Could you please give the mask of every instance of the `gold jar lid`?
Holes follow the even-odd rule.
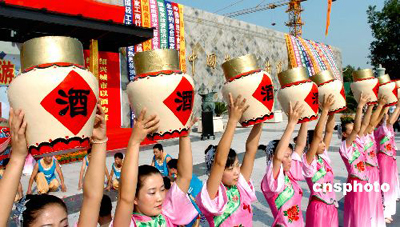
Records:
[[[252,54],[248,54],[243,56],[232,59],[225,62],[221,65],[222,69],[223,69],[226,80],[230,80],[229,79],[241,74],[252,71],[260,69],[257,65],[256,59],[254,55]]]
[[[364,79],[374,78],[374,75],[372,69],[363,69],[355,71],[352,74],[354,82],[355,81],[356,81]]]
[[[387,83],[391,81],[390,76],[388,74],[384,74],[386,75],[383,75],[379,77],[378,78],[379,84],[383,84]]]
[[[306,68],[302,67],[298,67],[290,69],[289,69],[278,74],[279,84],[280,82],[281,87],[285,86],[285,85],[300,81],[309,80],[308,74],[307,73]]]
[[[311,80],[317,84],[319,87],[319,85],[329,81],[335,79],[332,74],[331,71],[327,70],[324,70],[317,73],[313,76],[312,75]]]
[[[45,37],[34,38],[27,41],[23,43],[20,56],[21,62],[21,70],[23,71],[28,68],[42,64],[61,62],[68,63],[78,64],[79,65],[84,66],[84,62],[83,49],[81,42],[77,39],[69,37],[57,36],[43,36]]]
[[[179,55],[177,50],[171,49],[158,49],[156,50],[152,50],[136,53],[133,59],[134,60],[135,70],[137,75],[167,70],[180,70],[179,63]]]

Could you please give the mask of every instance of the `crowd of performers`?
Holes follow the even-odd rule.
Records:
[[[333,186],[334,174],[328,152],[335,126],[335,114],[328,115],[328,110],[335,101],[332,96],[324,97],[321,106],[321,114],[314,130],[308,130],[307,123],[302,123],[295,141],[295,147],[290,143],[293,132],[304,109],[299,103],[291,103],[286,128],[280,139],[271,141],[266,145],[259,145],[263,124],[254,124],[246,141],[243,161],[240,164],[237,153],[231,147],[237,125],[242,115],[248,107],[245,100],[239,96],[234,100],[230,94],[229,119],[221,139],[217,146],[210,145],[205,152],[205,160],[209,176],[203,187],[200,180],[193,184],[193,164],[190,135],[180,136],[179,141],[179,158],[174,159],[165,153],[160,145],[154,147],[154,157],[151,165],[139,165],[139,146],[146,136],[158,127],[160,119],[157,115],[149,116],[144,109],[136,119],[130,140],[127,146],[125,157],[121,154],[115,154],[110,176],[105,164],[106,154],[106,125],[102,108],[98,104],[90,155],[83,160],[79,183],[79,188],[83,188],[83,199],[78,223],[71,223],[76,226],[97,226],[98,222],[103,226],[181,226],[194,222],[200,214],[206,219],[210,226],[252,226],[253,210],[251,204],[257,200],[251,177],[257,151],[261,149],[266,152],[266,171],[261,183],[261,190],[273,214],[274,222],[264,224],[275,226],[339,226],[338,213],[338,204],[335,192],[316,190],[315,184],[323,185],[329,183]],[[396,202],[400,194],[393,125],[400,116],[400,104],[397,104],[395,111],[389,115],[385,96],[380,97],[377,105],[366,105],[369,101],[365,95],[361,95],[354,119],[342,121],[338,132],[342,139],[339,152],[348,172],[347,183],[358,183],[362,185],[369,183],[389,184],[390,189],[383,191],[349,191],[344,198],[344,226],[384,226],[392,221],[392,217],[396,212]],[[13,150],[7,168],[3,170],[0,182],[0,226],[6,226],[16,197],[20,199],[18,203],[19,219],[21,226],[68,226],[68,215],[65,203],[60,199],[46,193],[59,187],[59,183],[55,176],[55,171],[59,174],[61,181],[61,189],[66,190],[60,168],[54,158],[44,158],[35,165],[27,193],[31,193],[32,182],[36,180],[38,195],[29,195],[21,199],[21,190],[20,180],[25,160],[28,154],[25,132],[27,125],[22,110],[11,110],[9,119]],[[108,223],[101,222],[103,206],[112,202],[104,203],[104,174],[108,180],[107,188],[118,189],[117,205],[113,219],[108,213]],[[305,218],[303,217],[301,201],[304,193],[298,183],[305,179],[311,191]],[[201,185],[194,188],[192,184]],[[197,121],[193,119],[191,126]],[[83,171],[87,168],[84,178]],[[199,189],[194,193],[193,188]]]

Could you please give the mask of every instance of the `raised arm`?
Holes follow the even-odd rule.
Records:
[[[232,96],[233,95],[229,94],[229,101],[230,99],[229,108],[229,119],[224,133],[218,145],[215,155],[213,166],[212,166],[210,175],[207,181],[207,190],[211,199],[215,199],[220,184],[222,180],[223,173],[225,169],[226,163],[230,149],[237,123],[238,123],[243,113],[247,110],[246,99],[242,99],[241,95],[238,96],[234,102]]]
[[[81,169],[80,172],[78,186],[78,190],[81,190],[83,186],[83,178],[86,165],[86,162],[85,157],[82,161]]]
[[[316,154],[318,150],[318,147],[320,143],[323,139],[323,133],[324,127],[327,121],[329,109],[334,103],[334,97],[331,93],[329,96],[324,96],[324,100],[322,104],[322,112],[319,119],[315,129],[312,142],[308,151],[306,154],[307,164],[311,164],[314,159]]]
[[[149,133],[155,130],[159,127],[159,120],[156,115],[145,118],[146,113],[146,109],[144,108],[135,122],[131,136],[128,144],[123,166],[122,167],[120,181],[120,190],[113,225],[120,227],[126,227],[130,226],[131,217],[134,207],[134,202],[136,191],[137,184],[138,180],[138,173],[139,151],[140,144],[146,137]]]
[[[361,96],[357,107],[354,125],[353,130],[350,134],[346,139],[346,146],[349,147],[351,146],[359,132],[361,128],[361,124],[362,112],[363,108],[365,105],[369,100],[368,96],[364,95],[366,94],[361,93]]]
[[[330,115],[329,115],[326,126],[325,131],[324,141],[326,148],[327,152],[329,149],[330,145],[334,130],[335,124],[335,116],[336,115],[332,114]]]
[[[307,140],[308,126],[308,122],[303,122],[305,123],[302,123],[298,134],[296,142],[295,150],[294,152],[298,153],[300,157],[302,157],[304,150],[307,144]]]
[[[398,120],[400,113],[400,102],[397,102],[396,108],[394,112],[391,115],[389,119],[389,123],[390,125],[394,125],[394,123]]]
[[[64,182],[64,179],[61,167],[60,166],[60,165],[56,159],[54,157],[54,161],[56,166],[56,171],[60,179],[61,185],[61,190],[62,192],[66,192],[67,190],[67,188]]]
[[[190,136],[190,131],[192,126],[197,122],[197,118],[195,118],[190,124],[189,129],[189,133],[185,136],[181,136],[179,139],[179,155],[177,165],[177,177],[176,181],[175,181],[178,187],[185,193],[188,191],[192,177],[193,163],[192,152]]]
[[[284,134],[282,136],[280,141],[277,146],[275,154],[273,157],[273,172],[274,178],[277,178],[282,163],[285,155],[285,150],[288,148],[292,134],[297,123],[298,122],[301,115],[304,111],[304,107],[297,102],[293,108],[291,103],[289,104],[288,123],[285,130]]]
[[[382,112],[383,112],[383,108],[387,101],[387,96],[380,96],[379,101],[378,99],[378,104],[376,108],[371,117],[370,122],[366,130],[367,135],[368,134],[374,131],[376,127],[379,123],[381,121],[380,117]]]
[[[7,225],[13,205],[14,200],[17,193],[26,157],[28,153],[26,140],[25,133],[27,124],[24,118],[24,113],[21,111],[15,111],[15,113],[11,107],[10,112],[10,117],[9,121],[11,134],[12,151],[10,160],[1,180],[0,181],[0,226],[7,226]]]
[[[97,104],[97,111],[94,126],[92,137],[92,152],[90,161],[84,181],[83,190],[83,200],[79,218],[78,226],[97,226],[98,219],[101,201],[103,196],[103,189],[105,168],[106,152],[106,144],[108,140],[106,133],[106,125],[105,114],[100,104]]]
[[[246,181],[249,181],[251,177],[254,165],[254,162],[258,148],[259,143],[262,131],[263,123],[259,123],[254,125],[247,139],[246,144],[246,150],[242,164],[240,169],[241,173],[242,174]]]
[[[373,105],[369,105],[367,108],[366,114],[365,112],[362,122],[362,124],[360,130],[358,134],[360,137],[366,135],[368,131],[367,130],[368,126],[369,126],[372,113],[373,109]]]

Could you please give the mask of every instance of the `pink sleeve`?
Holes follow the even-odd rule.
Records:
[[[312,164],[308,164],[306,157],[306,154],[303,154],[303,167],[304,177],[309,178],[313,177],[317,170],[317,161],[315,157],[311,163]]]
[[[353,145],[352,145],[348,147],[347,148],[346,141],[344,140],[341,145],[339,149],[339,151],[346,159],[351,160],[352,156],[353,156],[354,150]]]
[[[178,225],[185,225],[189,223],[199,214],[191,202],[187,194],[180,189],[175,182],[171,187],[167,194],[163,203],[162,210],[163,215],[169,218],[173,224]]]
[[[204,184],[202,189],[200,193],[198,194],[196,198],[197,204],[204,215],[206,213],[214,216],[218,216],[223,214],[225,210],[225,207],[228,201],[228,199],[226,193],[226,188],[222,185],[224,184],[220,184],[217,194],[217,196],[213,199],[210,198],[207,188],[207,184]]]
[[[285,179],[283,171],[283,168],[282,163],[279,170],[278,176],[275,180],[273,170],[273,164],[271,163],[272,164],[268,165],[266,173],[261,184],[261,187],[265,197],[267,198],[271,196],[269,194],[273,195],[275,193],[279,193],[283,191],[284,187]]]
[[[303,169],[303,163],[302,159],[297,152],[293,152],[291,158],[292,156],[292,161],[291,166],[290,173],[296,181],[300,181],[304,180]]]
[[[241,187],[245,193],[246,194],[244,196],[248,197],[250,202],[252,202],[257,201],[256,194],[255,196],[255,191],[253,183],[251,181],[247,182],[246,181],[242,175],[241,173],[239,176],[238,185],[238,187]]]

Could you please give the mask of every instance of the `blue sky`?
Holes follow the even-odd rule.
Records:
[[[373,39],[369,25],[367,22],[367,16],[366,11],[369,5],[376,5],[378,10],[382,9],[385,0],[337,0],[332,4],[331,23],[328,36],[325,38],[325,30],[327,7],[327,0],[308,0],[301,4],[305,10],[302,14],[302,18],[305,23],[303,27],[303,38],[310,39],[329,44],[340,48],[342,52],[343,66],[350,64],[350,65],[363,68],[370,67],[368,63],[369,48],[370,43]],[[215,12],[238,1],[237,4],[227,9],[216,13],[221,14],[256,6],[260,3],[265,4],[277,2],[281,0],[187,0],[172,0],[172,1],[196,8],[211,12]],[[288,14],[285,13],[286,7],[284,6],[271,10],[261,11],[256,13],[235,17],[237,19],[287,33],[288,29],[284,24],[288,19]],[[271,23],[277,23],[273,27]]]

